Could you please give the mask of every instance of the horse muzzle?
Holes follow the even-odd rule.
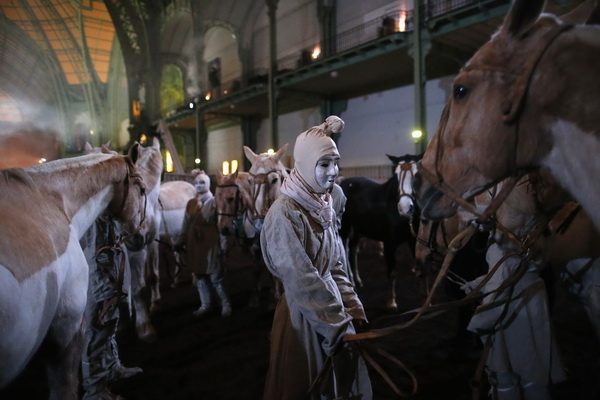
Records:
[[[452,216],[456,213],[457,207],[443,192],[424,179],[420,172],[417,172],[412,181],[413,190],[418,205],[421,210],[422,217],[426,219],[437,220],[447,218]]]
[[[147,236],[140,233],[136,233],[128,238],[125,242],[126,248],[130,251],[140,251],[145,247],[147,243]]]

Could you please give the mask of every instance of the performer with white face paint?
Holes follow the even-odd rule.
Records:
[[[330,116],[325,123],[310,129],[298,136],[294,149],[295,167],[282,184],[281,194],[267,213],[261,235],[261,245],[266,265],[272,274],[283,283],[284,293],[276,308],[271,335],[270,365],[265,384],[264,400],[356,398],[367,400],[372,398],[371,385],[365,363],[359,354],[343,343],[343,336],[355,333],[353,321],[367,321],[364,309],[345,271],[343,252],[338,242],[334,212],[330,193],[339,170],[338,164],[340,156],[334,141],[329,137],[331,133],[342,131],[344,124],[340,117]],[[327,370],[323,380],[309,394],[309,389],[331,355],[333,368]]]
[[[194,178],[194,185],[197,191],[196,197],[189,200],[186,209],[181,233],[176,248],[186,247],[185,257],[187,266],[191,272],[197,286],[201,303],[199,308],[194,312],[194,316],[201,317],[210,311],[212,304],[211,284],[213,286],[221,302],[221,315],[225,317],[230,316],[232,311],[228,295],[223,285],[224,269],[220,256],[220,237],[218,233],[216,222],[216,205],[215,198],[210,190],[210,177],[202,170],[195,169],[191,171]]]

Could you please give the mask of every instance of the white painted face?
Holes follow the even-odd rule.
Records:
[[[338,165],[340,157],[338,156],[324,156],[318,160],[315,169],[315,179],[319,186],[326,191],[332,188],[335,180],[339,173],[339,167]]]
[[[200,174],[195,178],[194,183],[197,193],[202,194],[206,193],[209,190],[210,186],[210,179],[207,175],[203,174]]]

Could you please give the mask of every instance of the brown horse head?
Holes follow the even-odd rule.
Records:
[[[600,86],[597,71],[600,60],[600,35],[597,27],[570,24],[585,22],[595,8],[592,0],[561,19],[548,14],[540,15],[544,5],[544,0],[515,0],[501,28],[472,58],[455,78],[451,95],[442,115],[438,128],[423,157],[421,170],[412,182],[425,218],[443,218],[453,215],[457,208],[457,200],[472,201],[473,197],[509,176],[519,176],[537,166],[547,166],[568,188],[570,177],[588,171],[575,161],[581,157],[588,162],[585,152],[597,151],[600,120],[598,114]],[[592,170],[600,171],[600,161],[593,161]],[[568,143],[581,140],[581,148],[576,148]]]
[[[217,179],[217,183],[215,191],[215,198],[217,213],[217,226],[220,234],[227,236],[236,233],[236,220],[242,217],[251,201],[249,178],[249,173],[240,171],[227,175],[223,175],[219,169],[216,175]]]
[[[248,147],[244,145],[244,151],[246,156],[252,165],[249,172],[250,178],[252,200],[252,215],[254,219],[264,218],[271,205],[279,195],[282,182],[286,178],[288,174],[281,160],[284,155],[288,145],[286,144],[273,154],[264,153],[256,154]]]

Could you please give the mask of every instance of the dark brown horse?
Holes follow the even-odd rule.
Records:
[[[340,235],[347,248],[349,261],[354,280],[357,285],[362,285],[357,264],[358,245],[362,237],[383,242],[385,259],[389,284],[387,308],[393,310],[398,308],[395,300],[396,260],[396,250],[400,244],[406,243],[414,254],[415,238],[411,224],[411,218],[401,216],[398,210],[399,196],[399,175],[395,174],[384,184],[365,177],[353,177],[344,179],[340,184],[347,199],[345,210],[342,216]],[[396,165],[400,162],[417,163],[420,156],[406,155],[402,157],[387,156]]]

